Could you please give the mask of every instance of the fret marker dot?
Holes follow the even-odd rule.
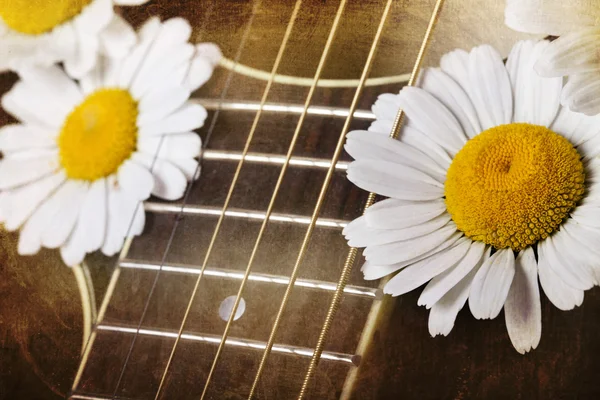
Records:
[[[219,309],[219,317],[224,321],[228,321],[235,302],[236,296],[232,295],[224,299],[221,303]],[[241,297],[234,319],[234,321],[238,320],[244,313],[246,308],[246,304],[245,300]]]

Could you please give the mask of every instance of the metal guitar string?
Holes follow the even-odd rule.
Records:
[[[125,259],[133,238],[128,236],[133,224],[135,217],[130,222],[127,231],[125,242],[117,259],[114,265],[112,274],[100,307],[97,316],[93,329],[87,341],[84,345],[84,349],[70,392],[74,393],[77,389],[82,377],[97,335],[97,326],[101,324],[119,279],[121,270],[120,265],[121,260]],[[255,13],[253,12],[244,30],[241,40],[234,57],[235,62],[239,61],[248,38],[254,17]],[[211,124],[206,137],[202,144],[202,148],[205,148],[209,142],[220,111],[218,106],[211,120]],[[235,69],[231,69],[227,76],[225,84],[220,97],[220,101],[224,101],[226,95],[235,72]],[[189,185],[185,194],[181,207],[180,215],[176,217],[175,225],[171,234],[175,231],[181,215],[185,206],[188,195],[195,180],[193,180]],[[164,135],[160,140],[155,154],[150,167],[150,171],[152,172],[164,141]],[[215,5],[212,2],[202,22],[201,29],[203,32]],[[261,0],[256,0],[253,10],[257,7]],[[145,311],[150,300],[150,295],[145,305],[144,309]],[[157,282],[159,270],[154,283],[153,288]],[[126,365],[126,362],[121,372],[120,380]],[[199,165],[193,176],[197,176]],[[117,388],[111,397],[114,398],[117,391]],[[139,202],[138,207],[143,207],[143,203]],[[130,349],[130,354],[134,344],[133,340]]]
[[[313,78],[312,84],[306,97],[302,112],[297,122],[293,136],[289,144],[287,152],[264,217],[252,250],[231,311],[210,369],[202,394],[201,399],[205,397],[212,377],[228,337],[231,326],[241,299],[242,294],[249,279],[253,264],[265,231],[268,224],[283,181],[291,161],[293,152],[303,126],[308,110],[322,73],[339,26],[341,18],[347,2],[347,0],[341,0],[339,5],[320,59]]]
[[[213,248],[219,233],[242,168],[261,116],[263,107],[266,102],[274,79],[270,79],[265,86],[259,107],[247,137],[240,161],[239,161],[231,183],[219,217],[211,238],[207,251],[204,258],[200,272],[197,278],[188,303],[174,344],[165,368],[162,375],[158,390],[155,395],[155,399],[159,399],[171,364],[192,306],[201,281]],[[302,0],[297,0],[293,10],[272,69],[271,74],[274,77],[277,72],[290,37],[295,22],[298,15]],[[256,7],[254,7],[252,16],[256,14]],[[207,381],[207,383],[210,379],[210,374]],[[205,384],[205,391],[207,386]]]
[[[321,187],[320,193],[314,208],[312,216],[301,246],[287,286],[283,297],[264,352],[260,364],[254,379],[248,399],[252,399],[256,392],[257,386],[269,355],[270,355],[281,320],[284,311],[299,273],[300,266],[304,260],[308,246],[324,201],[335,170],[335,166],[342,152],[346,134],[349,129],[351,121],[364,87],[364,84],[371,69],[378,44],[393,1],[394,0],[387,0],[377,31],[368,55],[360,78],[358,87],[354,94],[347,118],[342,129],[324,181]]]
[[[338,308],[347,282],[358,251],[358,248],[350,247],[335,293],[333,297],[324,323],[321,330],[320,335],[304,379],[298,400],[302,400],[306,395],[309,383],[315,371],[324,348],[324,344],[331,326],[333,319]],[[440,15],[444,0],[437,0],[433,11],[418,54],[413,67],[408,85],[412,87],[415,83],[422,64],[425,53],[431,40],[432,34]],[[399,110],[390,133],[390,137],[396,139],[398,136],[405,117],[404,110]],[[363,213],[373,204],[376,194],[370,192],[367,201],[364,207]]]

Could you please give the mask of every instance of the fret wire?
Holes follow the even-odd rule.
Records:
[[[266,153],[258,153],[248,152],[244,158],[246,162],[268,165],[268,164],[281,165],[285,164],[285,157],[286,156]],[[331,163],[330,160],[312,157],[292,157],[289,162],[289,165],[311,168],[325,169],[330,167]],[[239,152],[219,150],[210,150],[208,149],[203,151],[202,158],[204,160],[209,160],[238,161],[242,158],[242,154]],[[335,164],[337,170],[347,170],[349,162],[345,161],[340,161]]]
[[[199,274],[201,270],[192,265],[182,264],[160,264],[142,260],[126,259],[120,262],[121,268],[145,270],[160,270],[168,272],[195,275]],[[382,290],[379,288],[375,288],[356,286],[347,286],[344,290],[345,293],[362,297],[377,299],[382,298]],[[337,285],[333,282],[323,281],[308,279],[299,279],[295,282],[295,286],[326,291],[335,291]],[[244,275],[242,271],[222,268],[207,267],[202,275],[242,280]],[[249,275],[248,281],[265,282],[281,285],[287,285],[290,277],[278,275],[259,273]]]
[[[188,303],[174,344],[168,359],[160,381],[159,386],[155,395],[155,400],[159,399],[170,367],[193,303],[195,297],[199,287],[201,280],[214,246],[231,199],[247,154],[259,121],[262,114],[262,110],[274,81],[274,79],[282,59],[298,14],[302,0],[296,0],[296,2],[289,21],[272,68],[270,77],[264,89],[259,108],[256,114],[245,144],[240,161],[239,161],[231,183],[223,206],[221,215],[219,217],[202,264],[201,270],[196,281]],[[213,370],[211,369],[207,378],[202,396],[203,397],[211,378]],[[253,17],[258,7],[256,3],[253,12]]]
[[[124,333],[127,334],[137,334],[147,336],[170,338],[174,339],[178,337],[178,333],[174,330],[140,329],[133,326],[111,325],[104,324],[97,327],[99,331]],[[278,344],[274,346],[276,352],[293,356],[308,357],[312,357],[313,349],[305,347],[282,344]],[[227,345],[249,348],[257,350],[262,350],[266,347],[266,342],[248,339],[231,337],[227,339]],[[342,353],[338,352],[325,352],[323,358],[332,361],[355,365],[359,363],[360,358],[353,354]],[[210,334],[182,333],[180,339],[215,344],[220,344],[221,335]]]
[[[307,114],[314,115],[337,117],[347,117],[350,111],[346,108],[319,106],[312,106],[307,109]],[[302,114],[304,106],[296,104],[266,103],[263,108],[263,111],[278,113]],[[260,103],[250,102],[238,102],[228,101],[223,104],[221,110],[234,111],[257,111]],[[356,110],[353,115],[354,119],[365,120],[376,120],[375,114],[368,110]],[[193,100],[197,103],[203,106],[208,110],[212,110],[218,108],[218,102],[212,99],[197,98]]]
[[[213,360],[200,400],[203,400],[207,393],[211,378],[215,370],[224,347],[245,287],[250,275],[256,255],[272,213],[283,181],[292,157],[295,146],[298,139],[319,80],[330,52],[331,47],[336,35],[347,0],[341,0],[339,5],[326,42],[313,78],[313,81],[305,100],[303,110],[298,121],[292,138],[289,145],[285,160],[276,183],[262,224],[260,228],[248,261],[246,269],[238,290],[237,294],[220,342]],[[338,159],[331,161],[330,171],[334,170]],[[355,109],[350,109],[350,114],[354,113]],[[272,342],[266,346],[272,347]]]
[[[316,347],[305,376],[298,398],[298,400],[303,400],[307,392],[309,383],[315,372],[318,363],[322,355],[325,341],[331,327],[332,322],[340,303],[344,289],[347,283],[349,276],[357,255],[358,249],[354,247],[350,247],[336,290],[327,313],[325,321],[322,327]],[[430,43],[433,31],[439,19],[444,0],[436,0],[435,6],[413,67],[408,85],[413,86],[415,85],[425,54]],[[390,137],[396,139],[399,135],[405,116],[404,111],[399,109],[390,133]],[[370,192],[367,201],[363,210],[363,214],[375,201],[376,193]]]
[[[120,273],[119,262],[125,258],[127,254],[133,239],[132,237],[126,237],[125,242],[113,269],[113,272],[100,308],[96,322],[96,326],[101,323],[103,319],[119,279]],[[71,392],[76,391],[88,361],[97,333],[95,326],[83,353],[71,388]],[[234,58],[236,64],[241,57],[243,48],[245,47],[254,18],[255,13],[253,11],[245,28]],[[207,147],[219,114],[219,110],[213,115],[212,121],[202,147]],[[224,100],[236,68],[232,68],[228,73],[224,87],[221,93],[221,101]],[[164,137],[160,141],[150,169],[152,171],[158,155],[162,146]],[[202,30],[204,29],[214,6],[214,2],[211,5],[202,24]],[[129,225],[127,232],[129,232],[133,223],[133,218]],[[160,270],[153,284],[153,288],[155,287]],[[184,201],[187,197],[190,187],[188,187]],[[256,0],[254,9],[261,0]],[[150,296],[146,301],[146,306],[149,304]],[[115,399],[116,389],[111,398]],[[126,365],[124,364],[123,372]]]
[[[340,133],[339,138],[333,156],[331,160],[331,164],[321,188],[311,219],[290,277],[290,281],[287,287],[283,297],[268,340],[267,347],[264,351],[248,397],[251,400],[255,393],[268,357],[271,353],[277,331],[280,325],[283,313],[286,307],[294,285],[299,273],[299,269],[305,257],[308,246],[335,170],[335,165],[341,155],[346,135],[350,127],[353,115],[358,105],[358,102],[363,91],[365,82],[370,72],[376,52],[393,0],[388,0],[384,10],[377,30],[360,77],[359,84],[354,94],[348,116]]]
[[[216,207],[189,205],[183,205],[183,212],[181,204],[176,204],[149,202],[145,204],[146,211],[158,213],[181,213],[185,215],[203,215],[218,216],[222,215],[223,211],[221,207]],[[225,211],[225,216],[237,218],[244,218],[250,220],[266,220],[266,212],[255,211],[233,208],[231,208]],[[271,213],[269,220],[271,221],[304,225],[310,224],[310,218],[293,214]],[[349,221],[334,219],[319,218],[315,224],[321,227],[343,229],[348,225]]]

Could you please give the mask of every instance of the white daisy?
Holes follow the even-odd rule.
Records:
[[[175,18],[162,23],[157,19],[151,19],[140,30],[138,43],[127,57],[121,58],[101,58],[96,66],[77,83],[57,67],[31,67],[20,70],[20,79],[2,99],[2,107],[21,122],[0,128],[0,150],[4,156],[0,162],[0,220],[8,230],[20,229],[19,254],[34,254],[42,247],[59,248],[66,264],[71,265],[81,262],[86,253],[100,249],[109,256],[119,251],[133,219],[130,236],[141,234],[144,224],[144,211],[137,204],[152,195],[171,201],[182,197],[188,180],[193,179],[198,163],[194,158],[200,154],[201,140],[193,130],[202,126],[207,114],[204,108],[188,101],[191,92],[207,80],[220,56],[218,48],[211,44],[191,45],[188,41],[192,30],[186,20]]]
[[[93,67],[99,52],[112,57],[123,57],[135,42],[135,32],[122,18],[114,13],[113,5],[140,5],[149,0],[4,0],[0,8],[0,71],[10,69],[14,70],[31,65],[39,65],[48,66],[57,62],[64,62],[65,67],[70,75],[77,78],[81,77]]]
[[[537,347],[541,334],[541,313],[538,280],[550,301],[561,310],[568,310],[582,304],[584,292],[600,281],[600,266],[596,261],[600,255],[600,189],[599,180],[600,162],[595,157],[600,151],[600,117],[589,117],[560,107],[561,78],[542,79],[533,71],[533,63],[550,42],[522,41],[514,46],[505,65],[497,51],[487,45],[475,48],[469,53],[460,49],[447,54],[441,59],[441,68],[427,70],[420,87],[405,87],[398,95],[382,94],[372,108],[377,118],[368,131],[354,131],[349,134],[346,149],[355,160],[349,165],[348,178],[359,187],[390,198],[374,204],[360,217],[348,225],[344,232],[351,246],[362,247],[367,261],[362,268],[366,279],[378,279],[390,274],[396,274],[385,286],[384,292],[398,297],[427,283],[417,303],[430,308],[429,329],[432,336],[449,333],[460,310],[468,299],[471,312],[478,319],[496,318],[504,306],[507,329],[514,346],[521,354]],[[387,137],[400,107],[406,112],[407,122],[398,141]]]
[[[600,52],[598,52],[598,44],[600,40],[600,5],[597,1],[583,0],[508,0],[505,12],[505,21],[508,26],[522,32],[560,36],[548,46],[534,68],[541,75],[547,77],[559,77],[568,76],[568,81],[563,90],[561,104],[575,111],[582,112],[588,115],[600,114]]]

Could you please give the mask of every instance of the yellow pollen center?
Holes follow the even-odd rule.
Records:
[[[0,0],[0,17],[8,27],[18,32],[26,34],[35,35],[50,31],[55,27],[69,20],[79,14],[93,0]]]
[[[568,140],[545,127],[521,123],[513,123],[488,129],[466,143],[453,160],[447,174],[445,186],[446,206],[458,228],[473,240],[485,242],[499,249],[508,248],[519,251],[545,238],[557,229],[584,194],[584,169],[578,153]]]
[[[115,173],[120,165],[129,158],[136,148],[137,132],[137,127],[136,123],[138,111],[137,104],[131,96],[128,91],[120,89],[101,89],[90,95],[72,111],[66,120],[58,138],[58,143],[61,164],[69,178],[92,181]]]

